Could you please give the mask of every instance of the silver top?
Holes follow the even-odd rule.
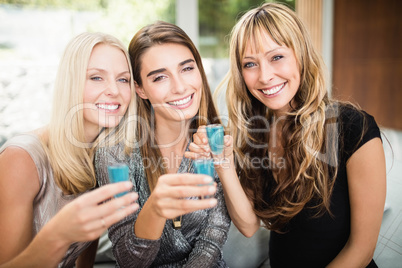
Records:
[[[113,253],[120,267],[227,267],[222,255],[222,248],[227,239],[228,232],[230,225],[230,219],[225,205],[222,186],[216,173],[214,178],[218,185],[216,196],[218,203],[216,207],[210,209],[197,211],[182,216],[182,228],[178,230],[173,228],[172,220],[167,220],[161,237],[156,240],[149,240],[136,237],[133,226],[138,214],[150,195],[150,191],[144,170],[142,158],[138,149],[134,149],[133,153],[129,156],[124,156],[124,147],[122,144],[109,148],[100,148],[97,152],[95,158],[95,165],[99,186],[109,183],[106,165],[123,161],[129,166],[130,174],[129,176],[134,185],[132,191],[138,192],[139,196],[138,202],[140,209],[109,228],[109,237],[113,245]],[[179,168],[178,173],[195,172],[189,159],[183,157]],[[193,200],[199,197],[192,197]]]
[[[65,205],[69,203],[78,196],[70,195],[64,195],[62,191],[55,182],[53,176],[53,172],[47,155],[38,137],[33,134],[21,134],[9,139],[0,149],[1,154],[7,147],[14,146],[24,149],[30,155],[36,166],[40,184],[40,189],[34,200],[33,207],[33,236],[35,236],[50,219],[58,213]],[[80,243],[73,243],[68,250],[65,256],[60,263],[58,267],[74,267],[75,262],[79,255],[91,242]],[[47,254],[44,251],[43,254]]]

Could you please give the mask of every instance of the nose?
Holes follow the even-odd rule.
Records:
[[[177,94],[183,94],[186,90],[186,83],[184,79],[178,75],[172,77],[173,82],[171,86],[171,92]]]
[[[259,77],[259,81],[264,84],[266,84],[273,79],[274,73],[273,74],[273,69],[270,65],[270,64],[264,61],[260,63],[260,67],[259,72],[260,70]]]
[[[117,83],[114,81],[110,81],[107,85],[107,87],[105,91],[105,94],[109,96],[117,96],[119,93],[119,89]]]

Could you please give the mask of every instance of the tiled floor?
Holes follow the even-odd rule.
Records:
[[[385,129],[383,129],[383,137],[387,137],[389,144],[385,138],[383,138],[384,148],[386,156],[387,168],[387,188],[386,209],[384,215],[376,250],[375,251],[374,258],[378,266],[384,268],[398,268],[402,267],[402,132]]]

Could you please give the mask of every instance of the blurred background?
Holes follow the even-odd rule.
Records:
[[[119,38],[127,45],[138,29],[157,20],[162,20],[177,24],[185,30],[199,48],[212,91],[213,91],[228,70],[228,36],[237,19],[246,11],[261,4],[263,0],[88,0],[0,0],[0,145],[13,135],[34,129],[48,122],[52,99],[53,85],[59,59],[68,41],[76,35],[84,31],[99,31],[109,33]],[[402,20],[399,13],[402,9],[402,0],[284,0],[264,2],[281,2],[287,4],[301,16],[310,32],[315,45],[321,52],[330,73],[331,85],[329,89],[331,95],[336,98],[353,102],[375,117],[383,132],[384,147],[387,158],[387,207],[375,255],[376,260],[380,267],[399,267],[402,262],[402,116]],[[221,113],[226,114],[223,96],[218,103]]]

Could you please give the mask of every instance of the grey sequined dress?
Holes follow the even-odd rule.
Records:
[[[33,236],[35,236],[43,227],[49,221],[66,205],[80,195],[65,195],[55,182],[53,176],[53,171],[46,153],[37,135],[31,134],[20,134],[8,140],[0,149],[1,154],[7,147],[18,147],[23,149],[30,155],[36,166],[38,174],[40,186],[40,189],[33,202]],[[74,267],[76,259],[91,242],[76,242],[71,245],[62,260],[57,267]],[[43,254],[47,254],[45,251]]]
[[[187,214],[182,216],[182,228],[178,230],[174,229],[171,220],[167,220],[161,237],[156,240],[149,240],[136,237],[134,230],[134,224],[140,211],[149,197],[150,193],[140,152],[137,148],[128,156],[124,155],[124,148],[121,144],[113,147],[98,149],[95,158],[95,165],[98,182],[100,186],[109,183],[106,165],[118,162],[124,162],[129,166],[130,178],[134,185],[132,191],[138,192],[139,196],[138,202],[140,209],[109,228],[109,237],[113,245],[113,252],[119,267],[228,267],[223,259],[222,248],[227,239],[228,232],[230,225],[230,218],[227,211],[224,199],[222,186],[217,176],[214,178],[218,185],[216,196],[218,203],[216,207]],[[190,159],[182,158],[178,173],[194,172]]]

